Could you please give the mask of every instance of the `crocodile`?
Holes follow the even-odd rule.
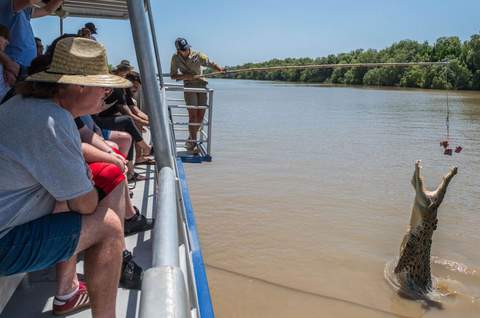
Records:
[[[434,191],[429,191],[424,188],[424,180],[421,174],[420,160],[415,162],[415,171],[411,182],[414,188],[416,193],[410,219],[410,224],[400,247],[400,256],[394,271],[399,281],[402,290],[415,295],[424,296],[432,291],[432,281],[430,263],[430,257],[433,234],[437,227],[437,211],[444,198],[448,186],[453,177],[457,174],[458,168],[454,167],[444,176],[442,181]]]

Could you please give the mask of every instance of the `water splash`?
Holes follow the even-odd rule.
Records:
[[[394,271],[399,259],[398,256],[386,263],[384,270],[384,277],[391,287],[398,293],[406,298],[422,301],[431,301],[446,304],[452,304],[461,299],[474,303],[480,303],[480,290],[478,290],[478,282],[480,282],[480,275],[477,269],[473,269],[466,265],[455,261],[443,259],[435,256],[431,256],[432,274],[432,291],[425,295],[420,294],[416,291],[407,289],[401,284],[397,274]]]

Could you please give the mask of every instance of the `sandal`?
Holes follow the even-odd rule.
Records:
[[[134,172],[134,174],[128,178],[128,181],[136,182],[139,181],[144,181],[148,179],[147,177],[140,174],[136,172]]]
[[[139,162],[135,162],[135,165],[155,165],[155,160],[150,158],[145,158],[144,161]]]

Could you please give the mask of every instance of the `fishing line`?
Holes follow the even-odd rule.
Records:
[[[456,146],[454,150],[450,148],[451,144],[450,133],[450,109],[449,96],[449,92],[447,88],[446,93],[446,116],[445,121],[446,131],[446,135],[445,139],[440,142],[440,147],[441,145],[444,149],[444,155],[452,156],[454,152],[458,154],[459,153],[463,150],[462,146]]]
[[[323,69],[346,68],[355,68],[360,67],[364,68],[387,67],[398,67],[423,66],[448,65],[448,60],[443,62],[404,62],[382,63],[350,63],[328,64],[320,64],[298,65],[289,65],[266,67],[258,67],[239,69],[228,69],[224,71],[213,72],[197,76],[200,77],[212,77],[218,75],[233,74],[237,73],[265,71],[288,70],[311,69]]]
[[[352,301],[344,299],[304,290],[293,287],[270,281],[265,279],[252,276],[221,267],[205,263],[206,266],[214,269],[238,276],[248,279],[258,281],[269,285],[288,290],[298,293],[310,295],[316,297],[322,298],[335,301],[341,302],[369,310],[383,313],[391,316],[403,318],[412,318],[412,317],[399,314],[391,312],[378,308],[373,307]]]

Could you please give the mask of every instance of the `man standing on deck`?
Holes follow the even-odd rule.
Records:
[[[11,36],[9,44],[4,52],[0,53],[0,61],[5,67],[3,76],[9,85],[13,85],[18,77],[24,77],[27,73],[27,69],[30,65],[31,61],[36,57],[37,51],[34,35],[30,22],[31,18],[36,18],[45,16],[55,12],[64,0],[0,0],[0,23],[8,27]],[[41,2],[45,4],[43,7],[33,7]]]
[[[221,72],[225,69],[221,67],[209,60],[208,56],[202,53],[193,51],[185,38],[177,38],[175,42],[176,52],[172,57],[171,62],[170,77],[175,80],[183,80],[185,88],[206,88],[208,83],[205,79],[201,77],[202,73],[201,67],[209,67]],[[194,151],[197,145],[197,133],[203,120],[205,109],[192,109],[188,108],[189,118],[189,137],[186,143],[186,147],[188,151]],[[184,97],[187,106],[207,106],[207,93],[201,93],[185,92]]]

